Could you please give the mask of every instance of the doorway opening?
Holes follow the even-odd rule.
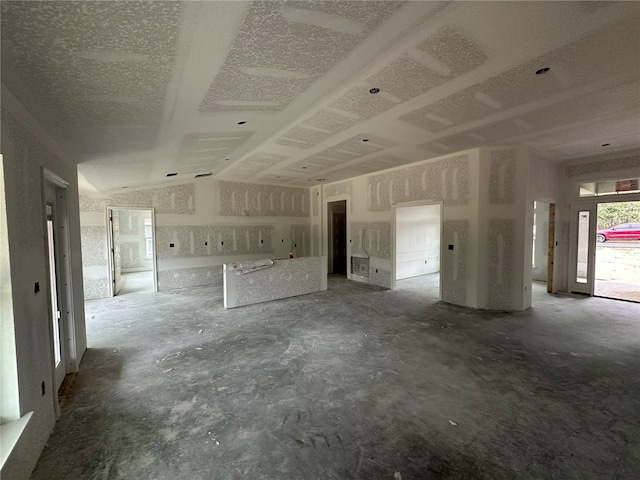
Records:
[[[53,173],[43,168],[43,194],[44,226],[47,268],[47,294],[49,301],[49,325],[51,336],[52,382],[56,393],[61,387],[67,374],[77,371],[77,352],[73,311],[73,296],[70,257],[70,240],[68,235],[67,190],[68,183]],[[59,415],[59,407],[56,401],[56,414]]]
[[[328,274],[347,276],[347,209],[346,200],[340,200],[342,201],[328,202],[327,206],[328,232]]]
[[[533,228],[532,237],[533,241],[532,248],[532,281],[540,287],[544,281],[548,292],[552,291],[553,273],[554,231],[555,204],[538,201],[534,201]]]
[[[394,209],[395,219],[395,239],[393,277],[395,289],[402,289],[417,290],[431,297],[441,299],[441,278],[440,274],[441,264],[442,210],[442,203],[422,205],[397,207]]]
[[[141,208],[117,208],[107,208],[107,213],[110,272],[111,296],[116,296],[134,293],[152,292],[157,291],[156,259],[154,233],[154,210]]]
[[[63,284],[59,280],[62,275],[59,264],[56,260],[57,254],[59,226],[56,217],[57,212],[56,203],[56,187],[46,182],[45,187],[45,202],[47,243],[49,294],[52,343],[54,373],[53,371],[55,389],[58,390],[62,384],[66,375],[66,368],[65,329],[61,309],[63,301],[58,286]]]
[[[609,298],[640,302],[640,201],[629,201],[625,202],[617,202],[597,203],[597,224],[595,258],[595,272],[594,295]]]

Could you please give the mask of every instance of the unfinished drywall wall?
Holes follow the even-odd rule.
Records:
[[[396,208],[395,231],[396,280],[439,272],[440,268],[440,204]]]
[[[90,299],[103,298],[109,296],[109,287],[107,247],[107,230],[105,226],[85,225],[81,227],[82,249],[82,265],[84,281],[84,299]]]
[[[18,397],[20,416],[33,412],[14,450],[2,468],[1,477],[19,480],[27,479],[55,423],[56,390],[53,384],[51,336],[49,320],[48,278],[43,191],[43,166],[68,183],[67,192],[68,234],[70,245],[71,288],[73,296],[70,308],[73,320],[70,330],[75,341],[75,353],[67,369],[74,372],[86,348],[86,340],[82,294],[81,249],[77,197],[77,182],[75,164],[67,160],[62,150],[13,96],[2,86],[1,140],[6,201],[6,231],[8,239],[11,274],[12,318],[14,333]],[[3,375],[2,382],[10,381]]]
[[[448,302],[477,308],[518,309],[527,308],[530,294],[531,244],[525,245],[525,237],[531,238],[533,208],[528,206],[530,195],[530,160],[526,149],[483,147],[373,174],[365,175],[343,182],[324,186],[323,204],[346,197],[349,208],[348,220],[349,226],[348,256],[369,257],[369,276],[349,273],[351,279],[388,287],[392,284],[391,246],[393,242],[391,227],[393,207],[428,202],[443,202],[443,244],[441,250],[442,299]],[[492,258],[498,264],[490,264]]]
[[[151,224],[151,210],[117,210],[114,212],[119,217],[119,236],[120,258],[122,273],[149,271],[153,270],[153,262],[152,255],[147,255],[146,240],[146,226]]]
[[[109,195],[104,197],[81,196],[81,219],[83,227],[104,228],[105,220],[104,210],[107,206],[155,208],[155,245],[157,258],[158,290],[163,290],[222,283],[222,264],[261,258],[286,258],[291,251],[297,258],[313,254],[310,215],[311,204],[309,192],[307,188],[280,187],[220,181],[210,178],[204,178],[187,184],[179,184]],[[88,298],[96,298],[108,276],[107,265],[96,262],[87,271],[87,283],[91,285],[85,293]],[[94,236],[85,240],[95,244],[96,230],[85,230]]]
[[[368,275],[348,274],[351,279],[390,288],[392,284],[392,236],[393,206],[442,201],[444,205],[444,241],[455,246],[442,257],[443,269],[443,300],[453,303],[471,306],[475,305],[475,299],[468,299],[468,286],[472,280],[472,272],[467,269],[468,261],[472,248],[467,240],[475,211],[469,198],[477,198],[477,187],[471,180],[477,178],[479,150],[471,150],[373,174],[365,175],[345,181],[323,186],[323,200],[325,207],[328,202],[347,198],[348,240],[348,257],[370,257]]]

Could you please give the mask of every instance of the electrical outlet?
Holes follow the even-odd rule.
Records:
[[[42,380],[41,387],[42,396],[45,396],[46,392],[46,388],[44,380],[43,382]]]
[[[170,248],[174,248],[174,243],[170,243],[169,246]]]
[[[35,294],[39,293],[40,289],[39,284],[39,282],[35,282],[34,287],[34,294]]]
[[[208,242],[206,240],[204,244],[206,246],[208,246]]]

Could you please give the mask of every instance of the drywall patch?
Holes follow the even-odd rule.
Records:
[[[182,166],[190,166],[199,167],[206,163],[207,169],[211,169],[221,163],[235,150],[240,147],[251,137],[254,132],[250,131],[218,132],[198,133],[188,133],[183,138],[176,159],[176,164]]]
[[[385,288],[391,288],[391,273],[390,271],[378,268],[370,267],[369,277],[369,281],[368,283]]]
[[[324,194],[325,198],[329,198],[341,195],[346,195],[351,198],[353,190],[353,181],[345,181],[341,182],[327,185],[324,188]]]
[[[141,258],[139,253],[140,249],[139,244],[134,242],[128,242],[124,243],[120,243],[120,261],[121,269],[129,269],[145,267],[145,262]]]
[[[311,198],[312,204],[312,213],[314,217],[320,216],[319,215],[320,191],[320,187],[313,187],[311,192],[312,200]]]
[[[470,71],[486,62],[487,58],[480,48],[464,37],[451,26],[447,26],[440,29],[436,34],[431,36],[417,48],[424,51],[445,65],[450,68],[449,77],[455,77]]]
[[[221,285],[223,280],[222,271],[222,265],[213,265],[213,266],[179,269],[167,270],[158,272],[158,291],[206,285]]]
[[[246,226],[226,225],[204,226],[199,225],[195,226],[156,226],[156,249],[158,258],[174,258],[258,254],[273,254],[273,243],[274,227],[270,225],[256,225]]]
[[[80,197],[80,212],[102,212],[106,206],[140,207],[155,208],[156,213],[181,214],[195,214],[195,184],[187,184],[156,188],[148,189],[117,194],[107,197],[93,197],[82,195]]]
[[[290,251],[297,257],[302,257],[311,256],[311,242],[310,225],[291,225],[291,244]]]
[[[121,235],[136,235],[140,234],[140,222],[141,212],[137,211],[127,210],[121,210],[117,212],[120,222],[119,226]]]
[[[403,2],[260,2],[251,2],[248,12],[223,65],[218,72],[200,105],[200,111],[236,111],[251,110],[280,111],[329,70],[357,45],[402,7]],[[348,22],[357,26],[353,31],[343,31],[315,23],[314,18],[336,17],[339,21],[331,24]]]
[[[463,305],[467,305],[466,258],[467,246],[469,234],[469,220],[447,220],[443,222],[443,241],[445,249],[445,253],[442,260],[442,300],[454,304]]]
[[[87,278],[83,278],[84,298],[86,300],[90,300],[104,298],[109,298],[109,282],[108,278]]]
[[[312,254],[314,256],[320,256],[321,247],[320,240],[319,225],[313,225],[312,228],[312,241],[313,245]]]
[[[83,267],[98,265],[107,265],[106,245],[105,241],[106,237],[106,228],[102,226],[81,226],[82,261]]]
[[[390,259],[390,240],[391,222],[351,222],[350,227],[351,253],[353,255]]]
[[[512,303],[511,292],[514,279],[514,255],[516,223],[514,219],[490,219],[489,224],[489,240],[488,256],[489,288],[487,306],[492,309],[504,309],[508,310],[512,308]]]
[[[489,196],[491,204],[510,204],[514,202],[516,184],[515,180],[516,170],[516,150],[495,150],[491,152]]]
[[[591,162],[566,166],[565,173],[567,177],[604,172],[606,172],[640,167],[640,155],[632,155],[624,157]]]
[[[469,160],[467,155],[460,155],[454,157],[404,168],[385,173],[368,176],[368,210],[373,211],[389,211],[392,206],[402,203],[425,200],[437,201],[442,199],[445,205],[463,205],[468,203],[469,191]]]
[[[286,132],[280,137],[275,140],[275,143],[298,148],[303,148],[307,149],[319,143],[333,135],[330,132],[308,128],[304,128],[304,126],[294,126]]]
[[[92,197],[85,195],[79,195],[79,210],[82,212],[103,212],[106,206],[110,205],[110,201],[109,197]]]
[[[229,216],[274,216],[307,217],[309,208],[309,190],[305,188],[291,187],[282,187],[221,181],[219,185],[219,194],[220,215]]]
[[[31,92],[49,92],[39,98],[40,105],[56,123],[67,127],[64,132],[81,151],[93,153],[126,149],[151,149],[156,141],[156,132],[161,122],[166,90],[174,70],[176,50],[184,5],[179,2],[124,2],[116,5],[99,2],[22,2],[2,9],[2,38],[3,50],[3,83],[12,91],[26,89]],[[123,35],[119,32],[133,32],[137,35]],[[19,78],[10,72],[20,72]]]

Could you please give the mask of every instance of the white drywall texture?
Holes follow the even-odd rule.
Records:
[[[348,231],[347,256],[366,256],[360,245],[363,239],[359,236],[365,230],[364,240],[365,248],[371,257],[369,277],[348,273],[348,278],[385,287],[391,287],[392,263],[392,206],[444,201],[443,225],[442,270],[443,300],[455,304],[475,306],[476,300],[473,290],[476,274],[470,237],[471,228],[475,228],[475,205],[470,200],[477,197],[477,183],[469,180],[478,177],[479,150],[470,150],[451,155],[385,171],[361,176],[345,181],[323,186],[322,224],[327,224],[327,202],[347,199],[347,213]],[[445,250],[447,244],[454,244],[454,250]],[[326,237],[322,249],[327,252]],[[351,228],[354,223],[358,228]]]
[[[395,252],[396,258],[396,280],[438,272],[440,268],[440,204],[408,207],[396,208],[396,248]]]
[[[93,253],[92,263],[85,271],[86,298],[98,298],[107,296],[108,292],[102,285],[107,285],[108,272],[106,245],[106,206],[155,208],[155,242],[158,276],[158,290],[222,283],[222,264],[265,258],[287,258],[290,251],[297,257],[311,256],[313,249],[311,234],[309,189],[228,182],[203,177],[187,183],[129,191],[101,197],[81,197],[81,221],[83,229],[83,241]]]
[[[232,308],[317,292],[327,289],[327,258],[323,256],[275,260],[271,267],[244,274],[238,275],[232,264],[224,264],[224,302],[225,308]]]
[[[347,274],[351,279],[387,287],[391,285],[391,257],[393,239],[391,235],[392,207],[439,201],[443,201],[443,242],[441,250],[442,300],[450,303],[478,308],[522,310],[530,306],[532,209],[530,178],[530,163],[527,150],[510,147],[483,147],[351,179],[323,186],[323,223],[326,224],[328,202],[347,198],[348,244],[348,256],[366,256],[360,244],[364,242],[366,252],[371,256],[369,276]],[[325,238],[323,252],[328,251]]]
[[[33,413],[15,449],[2,468],[1,477],[16,480],[27,479],[55,423],[56,388],[52,385],[52,351],[49,319],[48,278],[43,195],[43,166],[68,182],[67,199],[73,301],[71,308],[73,315],[78,364],[86,348],[82,281],[77,180],[75,165],[63,159],[59,148],[13,96],[3,88],[1,138],[7,205],[7,228],[11,268],[11,291],[13,302],[13,317],[19,398],[19,415]],[[39,292],[35,293],[34,283],[39,283]],[[45,395],[41,386],[44,381]]]
[[[153,270],[152,257],[147,257],[146,247],[145,226],[145,222],[151,222],[151,210],[116,210],[119,220],[120,261],[122,273],[149,271]]]

